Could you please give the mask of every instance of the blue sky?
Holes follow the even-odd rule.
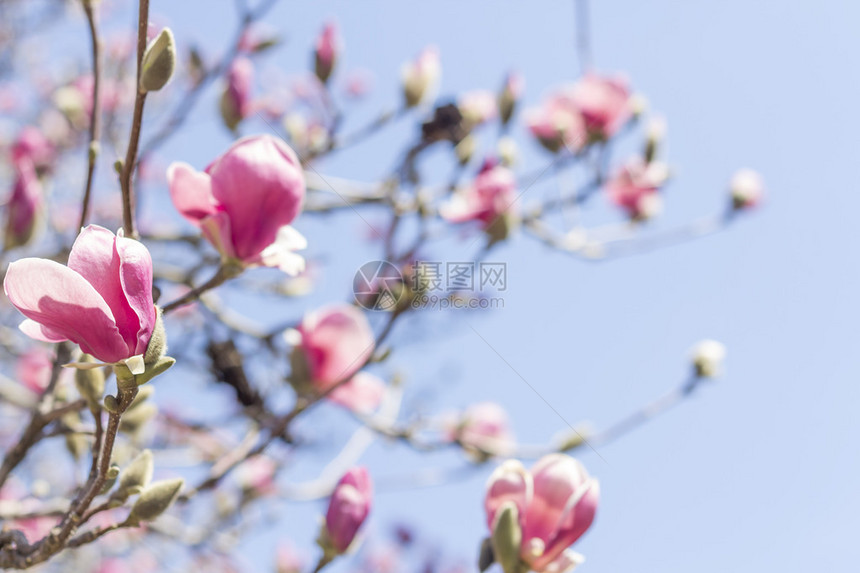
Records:
[[[542,441],[585,419],[600,429],[682,382],[689,348],[702,337],[720,339],[729,349],[726,376],[680,407],[595,453],[581,450],[581,459],[602,484],[602,500],[596,525],[575,548],[589,558],[582,572],[647,571],[682,572],[847,570],[860,556],[855,538],[860,522],[860,501],[856,493],[858,417],[857,217],[860,210],[853,169],[860,161],[856,139],[860,85],[853,56],[860,52],[860,6],[847,0],[702,2],[606,0],[591,5],[591,33],[595,68],[625,73],[669,124],[666,156],[676,175],[666,194],[666,210],[653,229],[668,228],[722,207],[726,183],[737,167],[754,167],[764,175],[769,191],[763,208],[723,233],[645,255],[592,265],[552,252],[523,234],[491,255],[509,266],[504,310],[439,313],[400,325],[394,337],[404,342],[392,365],[408,375],[407,403],[431,411],[490,398],[508,407],[522,441]],[[399,66],[429,43],[439,45],[443,66],[442,95],[478,88],[495,89],[510,68],[526,76],[526,105],[536,104],[551,87],[577,78],[572,1],[415,3],[368,0],[360,2],[280,2],[266,22],[288,41],[262,61],[260,72],[277,67],[294,74],[306,69],[313,38],[328,17],[338,20],[346,46],[341,69],[368,68],[374,72],[374,94],[355,107],[347,131],[397,103]],[[481,499],[489,466],[467,480],[428,489],[379,488],[371,530],[383,534],[392,521],[414,521],[434,544],[471,561],[485,530]],[[325,220],[300,220],[298,227],[311,239],[311,255],[327,255],[320,292],[286,310],[292,318],[318,303],[347,298],[355,269],[378,253],[349,237],[367,232],[361,219],[348,212]],[[235,26],[233,2],[154,2],[151,10],[173,26],[179,46],[191,38],[217,53]],[[407,119],[392,130],[318,165],[319,172],[364,180],[381,177],[417,127]],[[160,157],[203,166],[230,143],[216,115],[214,91],[203,99],[187,130],[165,147]],[[286,523],[258,532],[246,546],[250,562],[267,564],[276,542],[287,537],[306,547],[316,532],[309,525],[323,506],[313,503],[285,506]],[[460,466],[456,453],[419,457],[396,445],[376,444],[362,460],[382,483],[394,483],[409,468]],[[526,171],[544,165],[548,159],[517,127]],[[305,479],[326,460],[319,454],[284,479]],[[450,241],[436,255],[463,259],[468,241]],[[558,418],[495,352],[499,352],[565,419]],[[165,188],[146,189],[149,209],[164,205]],[[609,221],[613,216],[599,197],[595,217]],[[349,434],[347,423],[336,425],[332,442]],[[309,417],[303,429],[324,436]],[[332,409],[322,418],[345,419]]]

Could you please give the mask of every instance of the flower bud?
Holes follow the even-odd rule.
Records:
[[[474,136],[470,134],[468,135],[455,146],[454,150],[460,164],[464,165],[468,164],[473,156],[477,146],[477,142]]]
[[[749,169],[741,169],[732,177],[730,185],[730,190],[733,208],[737,211],[754,207],[759,203],[764,192],[764,185],[762,177],[756,171]]]
[[[10,249],[25,245],[33,239],[43,203],[43,191],[32,162],[27,157],[17,162],[15,166],[16,176],[11,196],[7,204],[7,217],[4,241],[4,249]]]
[[[510,72],[507,77],[501,91],[498,96],[498,109],[500,118],[503,125],[506,125],[510,120],[522,95],[524,88],[524,80],[523,76],[516,72]]]
[[[522,537],[522,530],[520,526],[517,506],[512,502],[507,502],[497,511],[491,537],[493,552],[496,561],[501,566],[504,573],[520,573],[521,569],[519,556]]]
[[[164,480],[155,483],[143,490],[133,506],[128,518],[126,522],[135,523],[152,521],[158,517],[171,506],[177,497],[184,484],[184,480],[180,478]]]
[[[75,383],[78,390],[82,397],[87,401],[90,408],[94,412],[100,410],[100,404],[105,388],[105,378],[104,371],[100,368],[95,369],[75,369]],[[81,357],[81,362],[96,362],[92,356],[86,354]]]
[[[121,474],[119,486],[116,492],[111,497],[115,499],[125,500],[131,495],[138,493],[150,484],[154,468],[152,452],[148,449],[145,449],[132,460]]]
[[[517,164],[519,160],[519,152],[518,147],[514,139],[508,136],[506,136],[499,139],[497,143],[497,152],[501,165],[507,167],[511,167]]]
[[[316,42],[316,46],[314,54],[314,66],[315,74],[320,81],[324,84],[328,81],[332,73],[338,57],[340,43],[336,24],[333,22],[328,22],[324,27]]]
[[[119,430],[127,434],[133,435],[137,434],[144,425],[151,419],[157,415],[158,409],[156,405],[151,403],[145,403],[132,409],[127,410],[123,415],[120,421]]]
[[[723,344],[714,340],[703,340],[696,345],[692,351],[692,361],[694,370],[697,377],[704,378],[713,378],[721,375],[722,365],[726,355],[726,350]]]
[[[648,125],[646,135],[646,143],[644,157],[646,163],[650,163],[656,156],[662,142],[665,137],[666,129],[666,122],[662,117],[658,117],[651,120]]]
[[[441,74],[441,68],[438,51],[435,46],[426,47],[414,62],[404,64],[401,71],[403,92],[406,106],[411,108],[416,106],[429,97],[430,93],[435,91]]]
[[[238,57],[233,62],[228,73],[226,86],[220,101],[220,110],[222,118],[225,124],[231,131],[235,131],[239,124],[251,111],[251,100],[254,70],[252,62],[248,59],[243,57]]]
[[[141,65],[139,88],[141,92],[158,91],[169,82],[173,75],[176,63],[176,48],[173,34],[170,28],[164,28],[159,34],[149,45],[144,53]]]
[[[372,501],[372,487],[369,475],[366,469],[362,467],[356,467],[347,471],[338,483],[330,499],[325,521],[324,537],[330,549],[338,553],[344,553],[354,541],[357,532],[365,520],[370,510]]]

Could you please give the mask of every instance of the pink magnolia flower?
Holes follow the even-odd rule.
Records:
[[[633,220],[646,220],[657,214],[660,208],[660,198],[658,192],[668,179],[669,175],[668,167],[663,162],[653,161],[647,164],[641,157],[635,157],[630,160],[610,178],[605,188],[611,201],[616,205],[626,211]]]
[[[331,496],[325,520],[326,531],[334,549],[339,553],[345,552],[353,542],[357,532],[365,520],[370,511],[372,503],[372,486],[369,474],[364,467],[354,467],[347,471],[340,479]]]
[[[27,244],[33,237],[43,202],[43,196],[42,187],[34,168],[33,164],[28,157],[24,156],[15,163],[16,177],[12,193],[7,205],[7,217],[4,241],[5,248],[8,249]]]
[[[188,164],[176,162],[168,167],[167,175],[171,197],[175,206],[185,218],[202,229],[204,235],[218,250],[224,259],[236,261],[245,266],[263,266],[276,267],[293,276],[304,268],[304,259],[292,251],[307,247],[305,239],[289,225],[300,212],[305,193],[305,181],[299,160],[291,148],[274,137],[263,135],[241,138],[202,172],[198,172]]]
[[[278,546],[276,560],[276,573],[301,573],[305,567],[304,561],[297,551],[292,545],[287,543]]]
[[[504,508],[513,505],[516,509],[522,535],[520,558],[532,570],[538,573],[566,571],[583,559],[567,549],[583,535],[593,522],[599,500],[599,483],[589,476],[583,466],[572,457],[562,454],[550,454],[539,460],[528,472],[518,461],[509,460],[494,471],[488,480],[485,502],[488,526],[492,532],[496,524],[496,516]]]
[[[221,97],[220,104],[221,115],[226,125],[231,131],[235,130],[239,123],[252,112],[252,97],[254,70],[251,60],[244,57],[238,57],[232,62],[227,75],[227,83]]]
[[[498,111],[496,97],[492,92],[485,90],[477,90],[463,93],[458,100],[458,108],[466,124],[470,126],[477,126],[495,119],[498,115]]]
[[[505,451],[513,443],[513,434],[510,428],[510,423],[507,413],[499,404],[491,402],[481,402],[470,406],[463,412],[451,437],[458,439],[465,448],[472,448],[504,455]]]
[[[419,55],[415,61],[404,64],[401,69],[402,85],[407,107],[414,107],[427,99],[437,88],[441,74],[441,66],[438,49],[434,46],[427,46]]]
[[[484,229],[492,225],[498,218],[507,213],[514,214],[518,211],[515,176],[509,168],[496,164],[492,161],[487,161],[473,183],[454,194],[449,201],[441,206],[440,211],[441,216],[447,220],[456,223],[471,221],[480,221]]]
[[[41,394],[49,383],[53,365],[53,355],[47,348],[40,346],[33,346],[21,355],[16,362],[15,370],[18,381],[37,394]]]
[[[326,83],[331,75],[340,51],[340,40],[336,23],[332,21],[326,23],[316,41],[314,54],[315,60],[315,73],[321,82]]]
[[[24,333],[35,339],[50,342],[69,340],[79,345],[83,351],[106,363],[125,362],[135,375],[144,371],[143,356],[146,352],[157,320],[157,313],[152,296],[153,261],[143,243],[124,237],[120,231],[117,236],[103,227],[91,225],[82,230],[71,249],[68,267],[47,259],[26,258],[10,263],[4,282],[4,290],[14,306],[28,318],[19,327]]]
[[[365,413],[377,407],[384,392],[384,383],[375,376],[359,371],[371,356],[375,347],[375,338],[368,322],[363,313],[355,307],[347,304],[334,304],[320,309],[305,316],[297,331],[300,338],[299,347],[305,359],[311,384],[318,393],[325,392],[334,385],[340,383],[327,397],[333,401],[356,411]]]
[[[613,136],[631,116],[630,91],[626,79],[622,77],[609,77],[592,74],[587,74],[564,93],[564,97],[569,98],[570,103],[581,115],[590,136],[595,139],[604,140]]]
[[[12,145],[11,151],[12,161],[16,165],[26,161],[30,163],[32,167],[39,169],[48,168],[53,162],[55,155],[55,150],[53,145],[43,134],[39,129],[33,126],[28,126],[23,128]]]
[[[581,114],[570,105],[570,100],[562,94],[555,94],[546,100],[540,108],[531,109],[526,112],[525,119],[528,128],[538,141],[548,150],[554,153],[565,148],[572,152],[576,152],[583,148],[587,142],[586,126]]]

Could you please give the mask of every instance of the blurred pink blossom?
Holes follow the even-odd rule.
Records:
[[[583,535],[592,524],[598,504],[599,488],[598,481],[590,477],[583,466],[572,457],[562,454],[550,454],[540,459],[529,472],[517,460],[509,460],[496,469],[488,480],[485,505],[488,526],[491,532],[496,527],[497,515],[504,508],[515,507],[521,531],[520,558],[529,568],[537,573],[567,571],[583,559],[567,549]]]
[[[668,167],[664,163],[657,161],[646,163],[641,157],[635,157],[630,160],[613,175],[606,184],[605,189],[611,202],[624,210],[631,219],[638,220],[649,219],[658,213],[660,208],[660,200],[658,192],[668,179],[669,175]]]
[[[18,381],[37,394],[41,394],[49,384],[53,365],[53,355],[51,351],[42,346],[34,346],[25,351],[17,360],[15,370]]]
[[[472,183],[453,194],[449,201],[441,206],[440,211],[441,216],[447,220],[456,223],[471,221],[480,221],[485,230],[491,225],[502,215],[508,213],[514,214],[518,212],[516,189],[516,178],[511,170],[492,161],[487,161],[481,171]]]

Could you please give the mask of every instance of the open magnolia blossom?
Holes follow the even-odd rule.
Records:
[[[20,329],[30,337],[47,342],[71,341],[79,345],[82,351],[105,363],[124,363],[134,375],[144,373],[146,355],[159,318],[152,296],[153,272],[151,256],[143,243],[124,237],[121,230],[116,234],[95,224],[82,229],[71,250],[67,266],[48,259],[25,258],[9,264],[4,283],[4,289],[12,304],[28,318],[20,324]]]
[[[294,151],[281,141],[268,135],[243,137],[200,173],[186,163],[172,163],[167,172],[171,197],[175,206],[186,219],[198,226],[224,259],[246,267],[260,266],[275,267],[291,275],[296,275],[304,269],[304,259],[293,251],[305,249],[308,243],[290,224],[300,213],[306,190],[304,178],[300,163]]]
[[[587,74],[575,83],[562,88],[549,96],[541,107],[527,111],[525,124],[542,145],[552,152],[558,152],[565,148],[572,152],[578,152],[591,142],[604,141],[612,137],[633,116],[633,102],[626,80],[621,77],[610,77],[593,74]]]
[[[460,223],[470,221],[479,221],[484,229],[488,228],[502,216],[506,214],[516,215],[518,210],[515,175],[510,169],[498,164],[494,161],[487,161],[483,165],[479,174],[471,184],[460,189],[452,195],[450,199],[440,207],[440,213],[443,218],[454,223]]]
[[[584,559],[567,548],[580,538],[592,524],[598,504],[599,488],[598,481],[590,477],[581,463],[569,456],[555,453],[544,456],[528,471],[517,460],[508,460],[494,471],[488,481],[485,502],[485,509],[497,556],[510,555],[513,548],[502,546],[507,543],[519,542],[518,563],[501,563],[506,573],[530,570],[540,573],[563,573],[573,568]],[[510,531],[500,532],[499,527],[503,523],[502,514],[515,516]]]
[[[297,329],[291,332],[293,339],[304,359],[310,384],[317,393],[324,393],[337,384],[327,397],[334,402],[360,413],[369,413],[379,405],[384,393],[384,382],[374,375],[360,371],[372,354],[375,347],[374,335],[364,314],[356,307],[346,304],[333,304],[307,314]]]
[[[669,180],[669,168],[665,163],[658,161],[645,162],[641,157],[634,157],[619,169],[615,173],[606,184],[605,189],[611,202],[625,211],[632,220],[647,220],[659,214],[662,205],[658,191]]]

